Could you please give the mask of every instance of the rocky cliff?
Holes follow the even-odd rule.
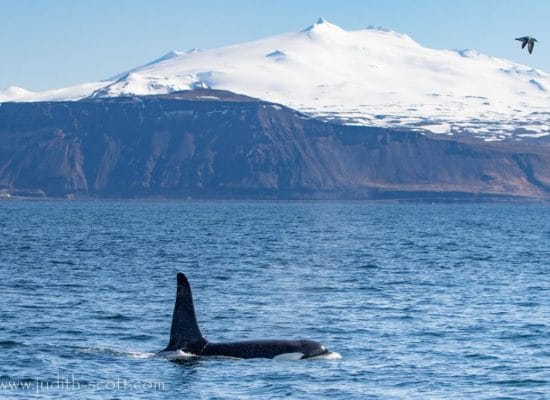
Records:
[[[226,198],[341,199],[508,200],[516,199],[550,201],[550,145],[546,142],[486,142],[476,139],[425,135],[413,132],[331,124],[312,119],[286,107],[217,90],[197,90],[167,95],[95,99],[67,102],[6,103],[0,105],[0,194],[8,195],[60,197],[124,197]]]

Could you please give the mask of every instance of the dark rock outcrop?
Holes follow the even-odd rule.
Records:
[[[479,140],[425,135],[413,132],[330,124],[311,119],[285,107],[222,91],[197,90],[168,95],[125,98],[91,99],[73,102],[7,103],[0,105],[0,193],[55,197],[75,196],[92,197],[263,198],[306,198],[468,200],[550,199],[550,146],[543,141],[536,143],[484,142]]]

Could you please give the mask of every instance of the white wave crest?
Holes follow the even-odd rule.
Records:
[[[313,359],[317,359],[334,360],[341,360],[342,358],[341,354],[337,352],[329,352],[327,353],[326,353],[316,357],[311,358]]]
[[[159,355],[166,358],[170,360],[178,360],[182,361],[189,360],[193,359],[197,357],[197,355],[180,350],[175,350],[177,351],[167,351],[159,353]]]

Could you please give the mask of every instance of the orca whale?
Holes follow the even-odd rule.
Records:
[[[186,276],[180,272],[177,276],[177,291],[169,342],[167,346],[161,353],[167,352],[182,351],[197,356],[221,356],[244,359],[260,358],[306,359],[330,353],[321,343],[310,340],[256,340],[221,343],[211,343],[204,338],[199,328],[196,318],[190,284]]]

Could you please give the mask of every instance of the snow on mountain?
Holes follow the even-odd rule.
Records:
[[[178,51],[172,50],[157,59],[138,67],[125,71],[105,80],[108,81],[115,81],[119,80],[123,78],[127,75],[134,72],[145,68],[166,60],[176,57],[186,53]],[[197,51],[194,49],[189,52]]]
[[[490,140],[550,135],[550,74],[505,60],[481,54],[473,50],[437,50],[423,47],[408,36],[385,28],[373,27],[356,31],[347,31],[322,19],[302,31],[279,35],[247,43],[202,51],[172,52],[150,63],[118,75],[106,81],[39,93],[10,93],[0,91],[0,101],[14,100],[19,101],[74,99],[90,96],[94,97],[157,94],[199,88],[223,89],[283,104],[315,117],[352,124],[424,130],[442,134],[472,134]]]
[[[33,93],[23,88],[15,86],[11,86],[1,91],[0,92],[0,102],[5,101],[16,101],[27,96],[33,95],[31,94]]]
[[[75,100],[87,97],[92,93],[106,85],[105,81],[86,83],[69,87],[38,92],[29,91],[22,88],[12,86],[4,90],[0,90],[0,103],[11,101],[27,102],[40,101],[52,101]]]

